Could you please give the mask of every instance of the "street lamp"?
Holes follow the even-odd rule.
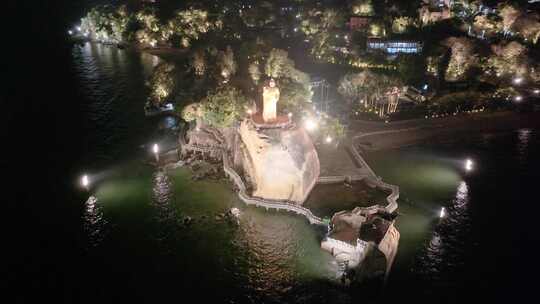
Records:
[[[89,186],[89,181],[88,174],[87,176],[86,174],[81,177],[81,184],[87,191]]]
[[[473,164],[474,164],[472,160],[471,159],[467,159],[465,163],[465,170],[467,171],[471,171],[473,168]]]
[[[159,164],[159,147],[157,143],[153,145],[153,149],[152,149],[154,154],[155,154],[157,164],[158,162]]]
[[[305,126],[308,131],[311,131],[316,129],[317,127],[317,123],[312,119],[307,119],[305,122]]]

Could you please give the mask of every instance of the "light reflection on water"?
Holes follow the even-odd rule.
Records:
[[[520,162],[524,162],[527,161],[527,156],[529,149],[529,142],[533,132],[532,131],[531,129],[520,129],[517,131],[518,135],[518,139],[517,146],[519,158]]]
[[[97,198],[91,196],[86,202],[85,206],[85,210],[83,216],[83,220],[84,230],[87,235],[88,239],[88,247],[95,247],[99,245],[105,236],[107,225],[107,221],[104,216],[102,208]]]

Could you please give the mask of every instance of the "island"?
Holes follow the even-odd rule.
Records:
[[[250,3],[192,5],[180,4],[173,10],[155,1],[138,1],[135,5],[99,6],[91,10],[69,34],[76,43],[90,41],[147,52],[160,58],[147,82],[149,94],[144,110],[147,116],[166,114],[181,118],[184,123],[178,134],[177,146],[167,151],[154,151],[157,166],[174,170],[179,166],[191,166],[195,179],[228,177],[241,200],[248,205],[298,214],[324,232],[319,245],[339,262],[344,283],[359,281],[378,275],[386,280],[398,251],[400,234],[395,224],[398,213],[399,186],[384,182],[364,159],[367,152],[410,144],[442,134],[480,130],[508,129],[513,126],[537,126],[540,95],[540,69],[537,46],[540,35],[540,20],[536,14],[527,14],[527,8],[507,1],[496,6],[480,1],[388,1],[381,5],[369,0],[354,1],[322,3],[257,1]],[[305,204],[320,185],[346,185],[350,188],[361,186],[385,193],[384,201],[358,201],[354,207],[327,214],[317,214]]]

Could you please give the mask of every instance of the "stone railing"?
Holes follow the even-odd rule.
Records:
[[[331,247],[335,247],[341,249],[339,250],[343,251],[353,252],[358,248],[347,242],[332,238],[327,237],[325,238],[324,238],[322,242],[325,243]]]
[[[258,207],[262,207],[267,209],[286,210],[306,217],[311,224],[323,225],[327,225],[324,220],[316,216],[308,209],[288,201],[264,199],[263,198],[253,197],[247,194],[247,189],[243,180],[238,174],[230,165],[230,161],[227,153],[223,152],[223,167],[224,171],[235,184],[238,188],[238,194],[241,200],[248,205],[254,205]]]
[[[284,210],[305,216],[311,224],[314,224],[327,226],[327,223],[322,219],[316,216],[308,209],[285,200],[273,200],[254,197],[247,194],[247,188],[244,182],[237,172],[231,167],[228,151],[222,147],[204,147],[186,143],[184,138],[180,135],[180,142],[182,146],[182,150],[189,150],[203,152],[218,152],[222,153],[223,169],[226,174],[234,183],[238,189],[238,197],[246,204],[269,209]]]
[[[360,138],[369,136],[376,135],[391,133],[396,133],[410,131],[416,128],[407,128],[409,129],[391,130],[379,131],[361,134],[353,137],[351,142],[350,149],[351,153],[357,162],[367,170],[371,176],[368,179],[368,183],[380,188],[390,191],[390,195],[386,198],[388,203],[386,207],[382,207],[378,205],[371,207],[376,207],[384,209],[387,213],[393,213],[398,207],[397,201],[399,198],[399,187],[395,185],[390,184],[383,182],[381,178],[377,176],[367,163],[362,157],[355,144],[356,140]]]

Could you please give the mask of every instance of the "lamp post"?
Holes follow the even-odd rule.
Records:
[[[158,144],[154,144],[153,147],[153,152],[155,156],[157,164],[158,162],[159,164],[159,148]]]
[[[473,168],[474,163],[473,162],[471,159],[467,159],[465,163],[465,170],[467,171],[471,171]]]
[[[81,177],[81,184],[88,192],[89,188],[89,181],[88,174],[87,176],[86,174]]]

